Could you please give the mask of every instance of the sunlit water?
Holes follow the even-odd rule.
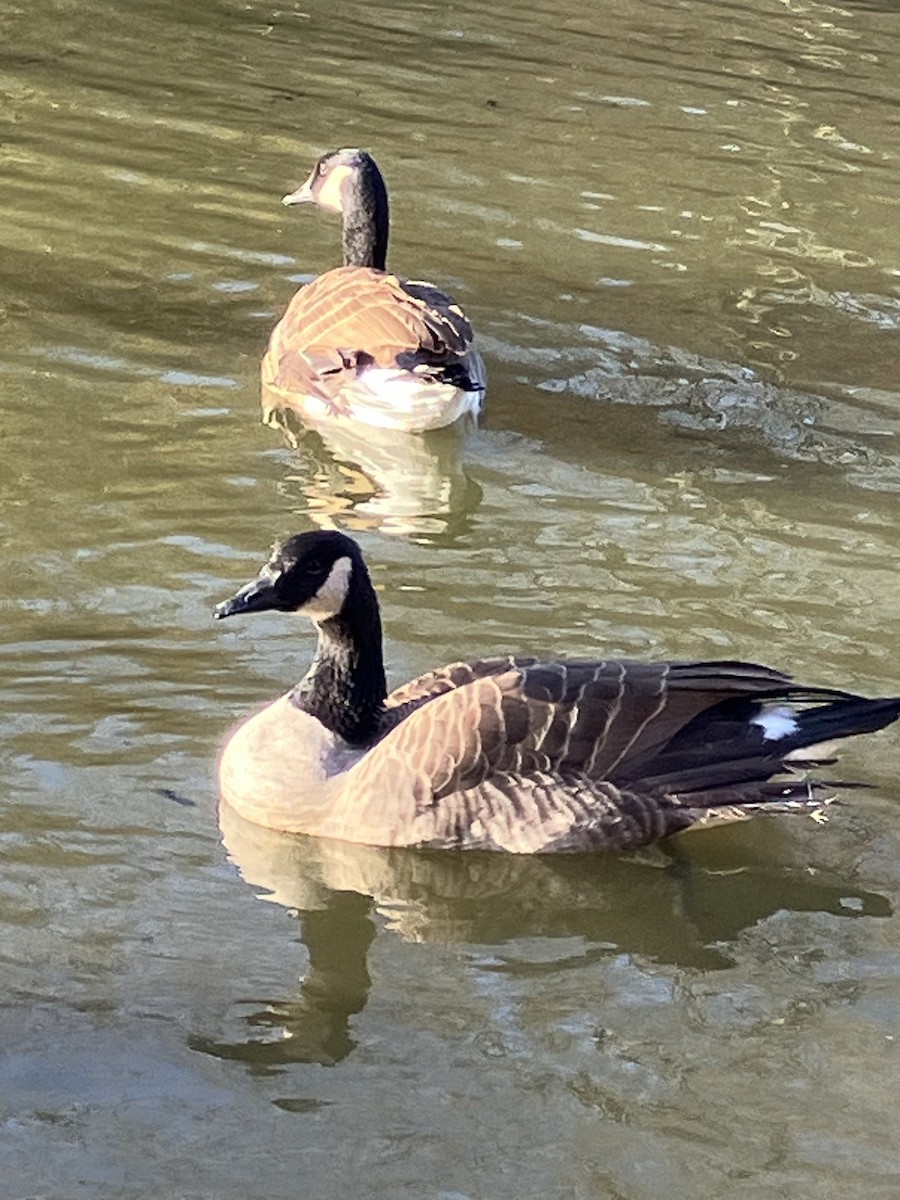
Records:
[[[120,5],[75,2],[0,7],[0,361],[3,660],[1,1191],[12,1200],[148,1197],[574,1198],[894,1197],[900,1188],[896,1086],[900,1031],[900,739],[893,729],[850,748],[841,771],[873,786],[846,794],[826,825],[790,818],[701,835],[636,860],[399,854],[273,837],[214,810],[215,750],[231,721],[299,677],[312,632],[276,616],[214,627],[209,610],[257,567],[274,536],[330,523],[359,534],[384,604],[387,661],[395,683],[442,660],[506,650],[752,658],[817,682],[888,694],[900,688],[899,392],[900,196],[900,15],[893,4],[805,0],[530,6]],[[491,379],[485,428],[412,441],[306,434],[295,448],[258,423],[257,367],[268,331],[295,287],[338,260],[340,231],[327,217],[278,205],[322,150],[349,143],[374,151],[392,187],[392,266],[449,287],[476,323]]]

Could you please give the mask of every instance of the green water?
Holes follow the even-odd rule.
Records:
[[[488,6],[37,3],[0,3],[0,503],[4,790],[0,810],[0,1163],[9,1200],[287,1200],[294,1197],[438,1200],[745,1200],[894,1197],[900,1187],[895,1063],[900,1032],[900,741],[895,729],[849,747],[840,771],[873,785],[832,808],[827,825],[787,818],[684,839],[676,856],[541,862],[385,852],[280,839],[237,823],[218,830],[213,781],[216,750],[231,721],[295,681],[311,651],[311,630],[275,616],[218,627],[210,609],[255,570],[274,536],[330,523],[357,533],[381,593],[392,682],[451,659],[505,651],[760,659],[811,681],[890,695],[900,687],[900,400],[896,378],[900,293],[899,14],[893,5],[777,0]],[[357,143],[375,152],[392,188],[391,265],[451,289],[476,324],[491,379],[485,428],[465,438],[304,440],[294,449],[258,423],[258,364],[268,332],[296,285],[338,261],[339,229],[326,217],[279,206],[322,150]]]

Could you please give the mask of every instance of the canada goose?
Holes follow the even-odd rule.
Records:
[[[431,283],[403,279],[386,271],[389,213],[387,189],[374,159],[362,149],[340,149],[321,156],[304,185],[282,199],[285,206],[310,202],[342,216],[344,265],[326,272],[297,292],[273,332],[261,368],[264,420],[270,425],[287,426],[286,413],[292,410],[309,421],[342,418],[380,427],[416,433],[449,425],[466,413],[478,414],[485,393],[484,363],[473,345],[472,329],[460,306]]]
[[[386,694],[379,605],[357,543],[338,531],[314,531],[291,537],[276,547],[257,577],[216,608],[216,618],[268,610],[305,614],[318,628],[318,645],[313,664],[298,686],[237,727],[225,744],[219,764],[220,795],[243,817],[271,828],[370,844],[481,848],[523,853],[638,847],[697,824],[741,819],[758,812],[809,812],[821,806],[824,785],[795,774],[795,765],[822,763],[822,742],[880,729],[900,716],[900,697],[870,700],[838,690],[798,685],[778,671],[743,662],[550,661],[511,657],[448,664]]]

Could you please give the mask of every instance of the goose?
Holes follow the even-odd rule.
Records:
[[[298,290],[273,331],[261,367],[264,423],[288,429],[291,410],[307,422],[339,420],[416,433],[451,425],[466,413],[480,414],[486,379],[483,360],[473,345],[473,331],[460,306],[431,283],[404,279],[385,270],[390,217],[387,191],[381,172],[370,154],[361,149],[340,149],[321,156],[305,183],[282,199],[285,205],[311,203],[343,217],[343,263]]]
[[[833,688],[799,685],[778,670],[739,661],[643,662],[628,660],[557,660],[507,656],[447,664],[387,693],[379,605],[359,545],[340,531],[314,530],[277,543],[257,576],[214,610],[216,619],[270,610],[304,614],[318,629],[318,644],[311,667],[296,687],[238,725],[226,740],[219,761],[219,797],[243,818],[268,828],[373,845],[480,849],[524,853],[637,848],[694,826],[746,818],[756,813],[817,812],[825,802],[825,783],[807,778],[800,768],[831,761],[821,743],[880,729],[900,716],[900,698],[869,699]]]

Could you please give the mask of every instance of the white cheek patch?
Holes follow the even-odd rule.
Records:
[[[790,708],[782,706],[772,706],[762,711],[750,720],[750,724],[755,725],[763,730],[763,741],[776,740],[787,737],[796,732],[798,728],[796,713]]]
[[[335,616],[341,611],[347,596],[352,568],[351,558],[344,556],[335,561],[325,581],[314,596],[297,611],[305,616],[318,621],[328,619]]]
[[[351,168],[342,164],[331,167],[322,182],[313,188],[316,204],[325,210],[337,213],[343,213],[343,186],[345,182],[353,173]]]

